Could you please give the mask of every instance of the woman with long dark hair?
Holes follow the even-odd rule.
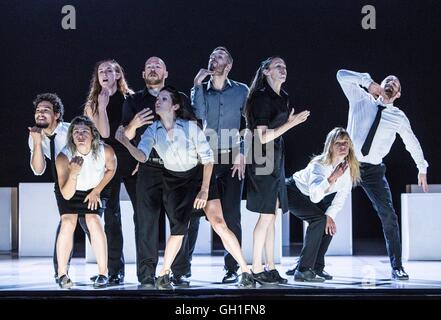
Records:
[[[251,85],[246,107],[246,116],[248,129],[252,130],[253,152],[251,156],[251,164],[247,164],[247,209],[251,211],[261,213],[253,233],[253,264],[252,269],[254,279],[261,284],[274,283],[287,283],[286,279],[282,278],[275,267],[274,256],[275,221],[278,208],[281,208],[283,213],[288,212],[288,205],[284,169],[284,158],[285,154],[282,134],[297,125],[305,121],[309,115],[309,111],[304,111],[298,114],[294,114],[294,109],[290,110],[288,106],[288,95],[281,87],[286,80],[287,72],[284,60],[279,57],[270,57],[261,63]],[[262,253],[265,248],[266,270],[262,264]]]
[[[196,120],[182,105],[181,96],[177,90],[169,86],[165,86],[160,92],[156,102],[155,109],[159,119],[146,129],[137,148],[132,145],[126,136],[124,139],[124,129],[118,130],[117,137],[128,149],[138,162],[146,162],[153,147],[164,161],[163,183],[165,211],[169,219],[171,233],[166,245],[163,265],[155,284],[158,289],[172,289],[170,278],[170,272],[171,266],[181,246],[184,235],[188,232],[188,227],[193,208],[198,210],[203,209],[212,227],[222,240],[223,244],[238,262],[242,271],[242,276],[239,286],[252,287],[254,283],[243,255],[238,240],[225,223],[218,195],[211,176],[213,168],[214,158],[212,151],[201,128],[198,127]]]

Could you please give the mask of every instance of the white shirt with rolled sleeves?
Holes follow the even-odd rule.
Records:
[[[214,156],[209,144],[202,130],[197,125],[195,121],[177,119],[173,131],[173,137],[169,137],[166,130],[160,121],[156,121],[147,128],[141,138],[138,147],[146,156],[147,159],[153,147],[163,161],[165,168],[172,171],[181,172],[187,171],[193,168],[199,163],[199,159],[202,164],[214,163]]]
[[[329,216],[334,220],[343,207],[348,194],[351,192],[352,184],[349,167],[344,173],[333,185],[330,185],[327,179],[336,168],[331,165],[326,165],[316,161],[311,161],[305,169],[298,171],[292,175],[297,187],[304,195],[309,196],[313,203],[318,203],[325,197],[333,193],[336,193],[331,205],[327,210],[325,214]]]
[[[60,122],[55,129],[53,133],[56,133],[55,140],[55,155],[56,157],[66,144],[67,133],[70,123]],[[45,134],[42,143],[42,149],[45,157],[51,160],[50,151],[50,140]],[[46,162],[44,169],[40,174],[36,172],[32,165],[33,145],[33,140],[31,135],[29,135],[28,142],[29,147],[31,155],[30,160],[30,166],[34,174],[38,176],[44,173],[46,169]]]
[[[428,165],[426,161],[420,144],[413,132],[409,121],[404,112],[391,104],[386,104],[382,103],[382,98],[376,99],[361,87],[368,88],[373,81],[368,73],[362,73],[346,70],[339,70],[337,73],[337,79],[341,86],[349,102],[349,109],[347,130],[350,135],[353,142],[357,159],[361,162],[377,165],[381,163],[383,159],[389,152],[396,137],[397,132],[401,136],[406,148],[409,152],[414,160],[418,169],[420,174],[426,174]],[[386,107],[382,112],[382,116],[371,146],[369,154],[363,156],[361,152],[362,147],[377,113],[378,105],[382,105]]]

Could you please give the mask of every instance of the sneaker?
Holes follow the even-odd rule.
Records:
[[[278,282],[272,277],[268,271],[264,271],[259,273],[253,273],[251,270],[251,273],[253,277],[254,280],[260,284],[264,285],[265,284],[277,284]]]
[[[238,284],[239,287],[250,288],[255,288],[256,285],[253,277],[250,273],[246,272],[242,272],[240,279],[240,281]]]
[[[276,269],[272,269],[272,270],[267,271],[272,278],[279,284],[284,284],[288,283],[288,280],[286,278],[282,278],[279,273]]]
[[[173,287],[171,283],[169,274],[168,273],[162,276],[159,276],[156,280],[155,284],[155,288],[161,290],[173,290]]]
[[[171,283],[172,281],[173,286],[182,287],[189,287],[190,285],[190,281],[185,279],[185,276],[183,275],[173,275],[170,279]]]
[[[224,284],[235,283],[238,281],[238,274],[234,271],[227,271],[225,275],[222,280],[223,285]]]
[[[107,287],[108,283],[108,277],[104,275],[99,274],[96,278],[93,284],[93,286],[95,289],[99,288],[103,288]]]

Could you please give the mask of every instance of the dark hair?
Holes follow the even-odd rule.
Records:
[[[283,58],[277,56],[273,56],[268,58],[261,62],[259,67],[252,81],[246,103],[245,113],[247,124],[251,124],[252,104],[251,102],[254,97],[255,93],[260,90],[266,85],[268,84],[266,77],[263,73],[263,71],[268,69],[273,60],[278,58],[283,60]]]
[[[59,122],[63,121],[64,109],[63,103],[62,102],[58,95],[54,93],[43,93],[37,95],[33,102],[34,108],[34,113],[39,103],[45,101],[49,102],[52,104],[54,113],[58,113],[60,115],[58,119],[57,118],[57,122]]]
[[[225,52],[227,54],[228,58],[228,63],[231,64],[233,63],[233,59],[231,54],[230,53],[227,49],[227,48],[223,46],[219,46],[215,48],[212,52],[216,51],[217,50],[221,50]]]
[[[178,110],[176,110],[176,117],[182,119],[191,121],[195,121],[197,120],[193,114],[185,107],[183,100],[182,95],[178,90],[171,86],[167,85],[160,90],[160,92],[165,91],[169,93],[171,97],[172,103],[174,105],[178,104],[180,106]]]
[[[94,123],[89,117],[82,115],[76,117],[72,120],[68,130],[66,141],[66,145],[72,154],[75,154],[76,150],[76,146],[73,140],[73,130],[76,125],[83,124],[89,127],[91,131],[92,137],[92,144],[91,148],[94,158],[97,159],[99,152],[99,147],[101,143],[100,136],[99,132]]]

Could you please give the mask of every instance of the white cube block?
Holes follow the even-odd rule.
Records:
[[[401,200],[402,238],[403,260],[441,260],[441,193],[416,193],[414,194],[401,194]]]

